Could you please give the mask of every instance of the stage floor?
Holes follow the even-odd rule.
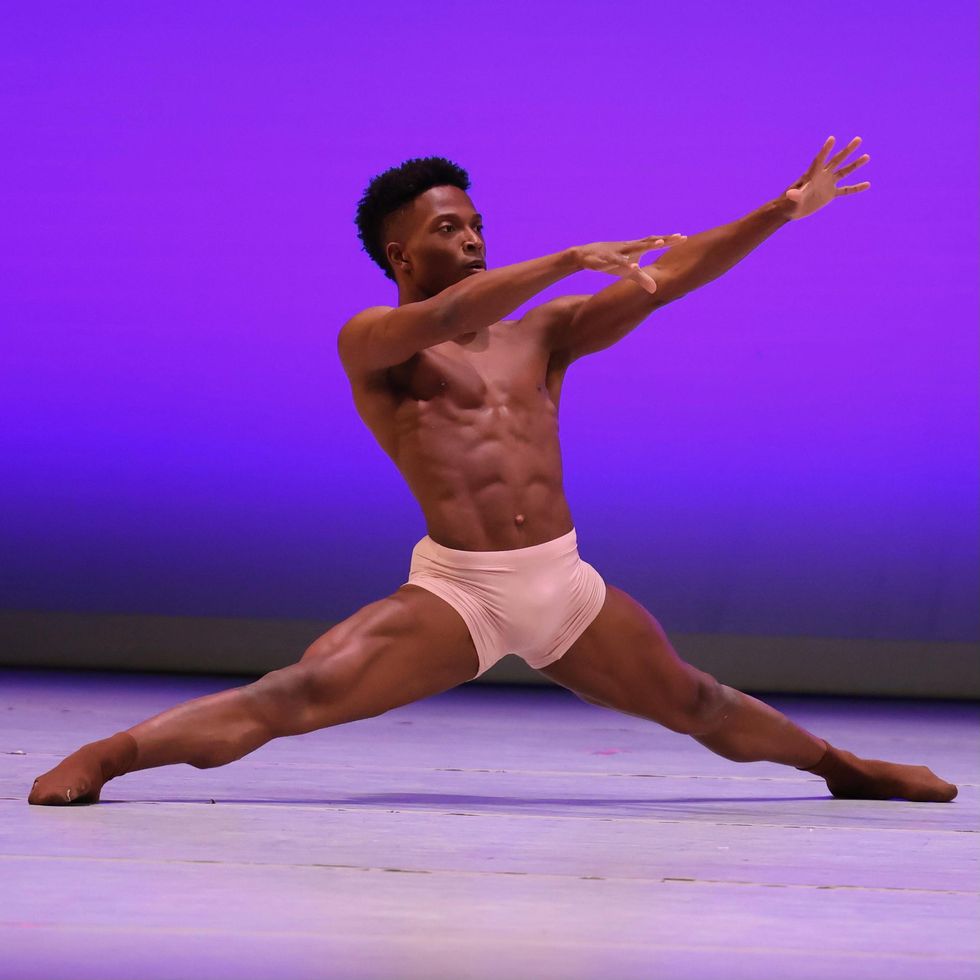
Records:
[[[961,788],[953,804],[833,800],[817,777],[768,763],[733,764],[652,723],[584,704],[561,689],[470,685],[371,719],[272,743],[226,767],[204,771],[185,765],[134,773],[109,782],[97,807],[29,807],[25,800],[33,779],[82,743],[113,733],[182,700],[249,682],[247,678],[3,670],[0,674],[0,882],[0,977],[21,980],[156,980],[338,978],[446,980],[621,980],[662,976],[674,980],[840,980],[975,979],[980,969],[978,870],[980,707],[969,703],[766,697],[804,726],[859,755],[928,765]]]

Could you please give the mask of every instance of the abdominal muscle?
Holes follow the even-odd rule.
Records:
[[[417,425],[400,433],[397,464],[424,512],[429,536],[438,543],[453,549],[479,551],[509,550],[537,545],[568,533],[574,524],[562,487],[562,472],[555,411],[546,394],[533,393],[541,401],[535,411],[532,399],[520,398],[470,409],[454,404],[426,402],[418,406]]]
[[[572,517],[563,495],[549,497],[543,507],[536,500],[545,499],[544,495],[533,491],[523,493],[523,501],[517,500],[511,488],[498,485],[484,491],[483,495],[447,500],[428,509],[423,505],[429,537],[438,543],[452,549],[474,551],[500,551],[517,549],[543,543],[568,533],[573,527]]]

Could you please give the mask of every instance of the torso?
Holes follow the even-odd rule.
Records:
[[[564,307],[546,302],[517,321],[500,321],[484,329],[423,350],[402,364],[381,371],[353,372],[345,364],[357,412],[404,477],[423,510],[430,538],[449,548],[480,551],[511,550],[545,542],[569,532],[574,524],[564,495],[559,438],[558,406],[567,363],[552,355],[545,340]]]

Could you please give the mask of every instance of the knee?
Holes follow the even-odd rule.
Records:
[[[704,735],[711,732],[721,724],[732,708],[731,691],[707,673],[698,671],[690,688],[670,723],[665,726],[679,733],[694,736]]]
[[[267,726],[273,737],[295,734],[318,727],[315,716],[336,699],[337,683],[334,672],[323,658],[312,657],[283,668],[272,671],[248,686],[247,691],[256,717]]]
[[[262,721],[267,725],[272,737],[301,734],[338,724],[375,717],[388,711],[393,704],[380,705],[365,683],[363,670],[356,664],[334,657],[312,657],[266,675],[254,684],[252,696]]]

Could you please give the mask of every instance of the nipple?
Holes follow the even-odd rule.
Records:
[[[525,518],[523,514],[517,514],[514,519],[515,523],[519,526],[523,525],[525,521]]]

